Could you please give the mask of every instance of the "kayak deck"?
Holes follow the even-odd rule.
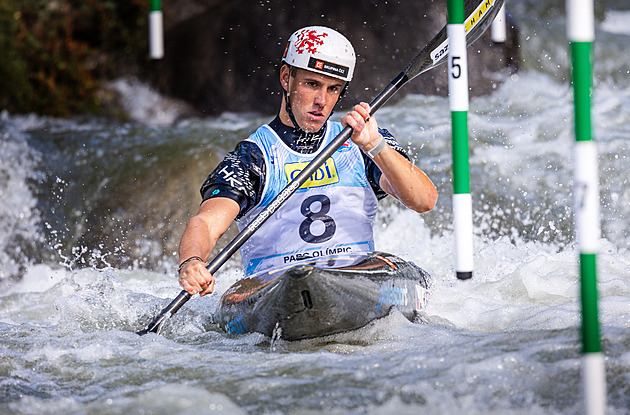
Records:
[[[302,262],[298,265],[256,274],[238,281],[228,289],[222,297],[214,319],[224,331],[234,335],[252,332],[257,332],[287,340],[295,340],[318,337],[354,330],[364,326],[376,319],[384,317],[395,307],[411,321],[425,305],[431,276],[422,269],[391,254],[376,252],[359,254],[348,254]]]

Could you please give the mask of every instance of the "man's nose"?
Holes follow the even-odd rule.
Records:
[[[324,90],[319,90],[315,96],[315,104],[323,106],[325,106],[327,97],[326,98],[326,94]]]

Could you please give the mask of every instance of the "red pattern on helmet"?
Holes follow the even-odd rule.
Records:
[[[312,29],[304,29],[298,34],[295,46],[297,53],[301,54],[305,52],[310,53],[317,53],[318,46],[321,46],[324,42],[323,38],[327,37],[329,35],[326,33],[317,33],[317,31]]]

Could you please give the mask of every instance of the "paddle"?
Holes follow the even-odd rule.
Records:
[[[213,274],[256,232],[269,217],[279,209],[282,205],[309,177],[349,139],[353,131],[351,127],[347,126],[305,167],[297,177],[290,182],[254,220],[235,237],[208,265],[207,269]],[[420,74],[444,62],[448,54],[448,42],[445,26],[397,77],[378,95],[370,102],[371,114],[375,113],[386,102],[405,84]],[[465,0],[466,21],[468,30],[466,34],[468,46],[475,41],[490,25],[500,8],[504,0]],[[147,328],[136,334],[143,335],[150,332],[158,333],[167,318],[176,313],[192,296],[183,289],[178,296],[155,318]]]

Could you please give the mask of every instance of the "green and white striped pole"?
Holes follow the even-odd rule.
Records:
[[[163,17],[161,9],[161,4],[160,0],[151,0],[149,18],[149,33],[150,55],[152,59],[162,59],[164,56],[163,23]]]
[[[594,39],[594,7],[593,0],[567,0],[567,36],[571,48],[575,119],[574,180],[575,223],[577,244],[580,252],[581,298],[582,311],[583,381],[586,413],[589,415],[604,414],[606,407],[606,385],[604,359],[601,347],[598,314],[597,275],[596,256],[599,248],[600,230],[600,216],[597,150],[592,135],[591,111],[592,71],[592,43]]]
[[[469,104],[468,87],[468,75],[465,28],[464,21],[465,17],[464,0],[448,0],[447,5],[448,16],[447,33],[449,44],[448,71],[449,103],[452,121],[453,184],[454,188],[453,199],[454,227],[456,255],[456,275],[458,279],[468,279],[472,277],[473,267],[472,222],[472,202],[470,192],[467,113]]]

